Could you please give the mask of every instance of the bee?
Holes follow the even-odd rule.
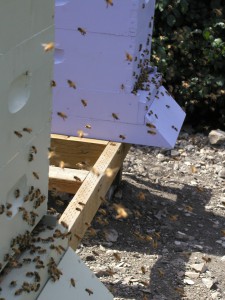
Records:
[[[172,129],[173,129],[178,132],[178,129],[173,125],[172,124]]]
[[[22,138],[23,135],[19,132],[18,131],[14,131],[14,133],[18,138]]]
[[[28,157],[28,161],[30,162],[34,160],[34,157],[32,153],[30,153]]]
[[[158,115],[156,113],[155,115],[156,119],[158,119]]]
[[[20,190],[18,189],[16,189],[14,193],[15,197],[15,198],[19,198],[20,196]]]
[[[165,106],[169,109],[171,107],[168,105]]]
[[[53,80],[51,80],[50,86],[52,87],[56,87],[56,82]]]
[[[85,128],[90,129],[92,128],[90,124],[87,124],[86,123]]]
[[[171,96],[169,92],[167,91],[165,91],[168,96]]]
[[[127,138],[125,136],[121,134],[120,136],[119,134],[119,139],[120,137],[123,141],[124,140]]]
[[[56,200],[55,202],[57,206],[64,206],[64,202],[60,200]]]
[[[70,281],[71,284],[74,288],[76,284],[74,278],[71,278]]]
[[[113,253],[113,255],[115,259],[117,262],[120,261],[121,261],[121,256],[117,253]]]
[[[132,62],[133,58],[132,55],[127,52],[126,53],[126,60],[130,62]]]
[[[144,266],[141,267],[142,274],[145,274],[146,272],[146,270]]]
[[[39,274],[36,270],[34,273],[35,279],[36,282],[40,282],[41,279]]]
[[[150,128],[156,128],[156,126],[150,123],[146,123],[146,126]]]
[[[39,180],[39,176],[36,172],[32,172],[33,176],[38,180]]]
[[[12,211],[7,211],[6,214],[9,218],[10,217],[12,216]]]
[[[139,47],[139,52],[141,52],[142,48],[142,44],[140,44]]]
[[[4,205],[0,205],[0,215],[4,213],[5,209],[5,206]]]
[[[115,120],[119,120],[119,118],[117,114],[113,113],[112,112],[112,116]]]
[[[86,31],[84,28],[78,27],[77,29],[82,35],[86,35],[87,32]]]
[[[209,257],[203,256],[202,258],[206,263],[211,262],[212,259]]]
[[[31,146],[31,152],[37,154],[37,148],[35,146]]]
[[[15,287],[17,284],[17,282],[15,281],[11,281],[9,285],[11,287]]]
[[[47,250],[43,248],[44,249],[39,249],[38,252],[38,254],[44,254],[48,251]]]
[[[42,44],[42,48],[43,47],[45,52],[48,52],[54,49],[55,48],[55,44],[52,42],[49,43],[45,44],[47,43]]]
[[[11,203],[7,203],[6,205],[6,209],[9,210],[12,206],[12,204]]]
[[[107,5],[107,9],[109,5],[112,6],[113,6],[113,0],[106,0]]]
[[[145,7],[145,3],[142,4],[142,9],[146,8]]]
[[[28,277],[33,277],[34,276],[34,272],[27,272],[26,275]]]
[[[61,221],[61,225],[65,228],[68,229],[68,227],[69,227],[67,223],[63,221]]]
[[[78,129],[77,134],[79,138],[83,138],[85,136],[85,132],[84,134],[83,130],[79,130]]]
[[[74,179],[77,181],[81,182],[81,179],[79,177],[75,176],[74,175]]]
[[[65,121],[68,117],[65,113],[61,112],[57,112],[57,115],[63,119]]]
[[[23,289],[21,287],[20,289],[16,290],[14,294],[16,296],[21,295],[23,291]]]
[[[85,108],[87,105],[87,101],[83,99],[81,99],[81,102]]]
[[[69,86],[70,87],[74,89],[76,89],[76,85],[74,81],[73,83],[73,81],[68,79],[67,82]]]
[[[96,177],[100,176],[100,172],[94,167],[92,167],[90,171],[91,172],[96,176],[98,176]]]
[[[24,258],[23,261],[25,263],[31,263],[31,258]]]
[[[152,22],[150,20],[149,24],[149,28],[153,27],[152,26]]]
[[[23,130],[25,132],[31,133],[32,131],[32,129],[30,128],[24,127]]]
[[[137,55],[134,60],[135,61],[137,61]]]
[[[122,83],[120,87],[122,91],[123,90],[125,89],[125,85],[123,84]]]
[[[156,132],[149,130],[146,132],[149,134],[156,135]]]
[[[93,294],[93,291],[90,289],[86,288],[85,290],[89,295],[89,296]],[[108,0],[108,1],[109,1],[110,0]]]
[[[82,238],[81,236],[75,233],[74,232],[74,236],[79,240],[83,239]]]

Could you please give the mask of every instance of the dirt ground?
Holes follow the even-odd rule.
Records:
[[[169,151],[155,148],[133,146],[129,152],[124,163],[121,183],[112,199],[102,205],[77,252],[80,256],[112,293],[117,300],[145,299],[159,300],[188,299],[192,300],[215,299],[225,299],[225,146],[211,146],[206,135],[192,133],[191,128],[187,129],[181,133],[174,149]]]

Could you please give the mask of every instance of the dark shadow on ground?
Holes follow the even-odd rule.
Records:
[[[131,215],[127,219],[119,220],[115,220],[115,211],[111,210],[111,214],[108,216],[109,226],[115,229],[119,232],[120,236],[117,242],[109,248],[122,251],[138,252],[158,255],[158,260],[151,269],[148,289],[144,286],[139,286],[125,285],[121,284],[121,289],[113,296],[127,298],[126,294],[127,288],[134,289],[135,294],[140,294],[140,299],[159,299],[176,300],[183,299],[183,284],[184,274],[186,270],[185,265],[188,261],[192,251],[199,251],[203,254],[220,256],[224,256],[224,249],[216,242],[221,236],[220,232],[225,222],[224,218],[211,212],[206,211],[205,208],[211,197],[212,191],[209,189],[205,189],[177,182],[170,182],[161,184],[152,182],[147,178],[125,175],[121,184],[120,190],[124,191],[121,199],[114,198],[112,202],[121,204],[131,211]],[[178,231],[185,233],[188,237],[187,241],[177,237]],[[93,222],[93,228],[100,228],[102,233],[102,226],[97,223],[95,218]],[[138,196],[141,191],[145,194],[145,200],[141,201]],[[146,293],[144,298],[142,290],[149,289],[151,293]],[[89,244],[94,245],[96,240],[87,239]],[[147,235],[153,238],[153,242],[145,240]],[[142,187],[137,189],[137,184]],[[125,181],[129,176],[129,182]]]

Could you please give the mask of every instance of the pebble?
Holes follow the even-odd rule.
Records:
[[[205,286],[209,289],[211,289],[214,284],[214,281],[212,279],[208,278],[202,278],[202,281]]]
[[[205,263],[197,263],[195,264],[191,264],[190,267],[197,272],[202,273],[204,273],[207,269],[207,267]]]
[[[225,178],[225,168],[223,168],[219,173],[219,177],[223,178],[224,180]]]
[[[195,282],[190,279],[184,279],[184,283],[189,285],[193,285]]]

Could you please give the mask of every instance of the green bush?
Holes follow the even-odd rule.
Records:
[[[217,126],[225,130],[225,0],[209,0],[205,1],[191,0],[156,0],[155,23],[151,57],[152,63],[158,66],[158,70],[162,73],[165,79],[165,85],[175,98],[178,103],[184,108],[187,114],[187,121],[191,122],[195,125],[213,127]]]

